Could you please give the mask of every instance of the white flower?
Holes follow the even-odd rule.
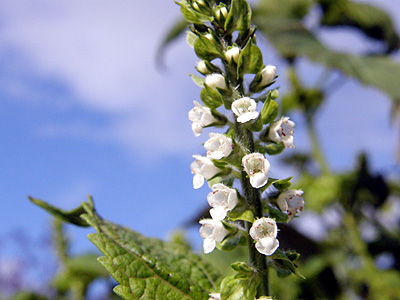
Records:
[[[238,99],[233,102],[231,108],[233,112],[237,117],[237,121],[241,123],[244,123],[257,118],[259,114],[260,113],[256,111],[256,104],[255,100],[248,97],[245,97]]]
[[[236,64],[239,58],[240,53],[240,49],[236,46],[235,46],[229,49],[225,52],[225,57],[228,62],[228,63],[232,63],[233,60]]]
[[[216,88],[225,89],[227,88],[224,76],[218,73],[212,73],[214,74],[207,75],[205,78],[205,79],[204,83],[208,86],[215,89]]]
[[[264,86],[269,84],[275,79],[277,70],[275,66],[269,65],[268,65],[261,71],[262,77],[261,86]]]
[[[279,242],[276,238],[277,234],[277,226],[275,220],[268,218],[263,217],[255,221],[250,229],[250,235],[256,242],[255,248],[261,253],[265,255],[272,255],[276,250],[279,246]]]
[[[293,133],[294,133],[295,124],[294,122],[289,120],[289,117],[287,117],[283,116],[281,119],[271,124],[271,125],[268,137],[271,140],[278,143],[281,142],[283,143],[285,147],[290,148],[295,148],[294,141]]]
[[[251,185],[255,188],[259,188],[263,186],[267,183],[268,179],[268,173],[270,168],[270,164],[268,160],[260,153],[253,153],[247,155],[243,157],[242,162],[245,172],[249,175]]]
[[[304,199],[302,198],[302,194],[305,193],[301,190],[287,190],[285,191],[284,191],[279,195],[277,200],[277,204],[281,211],[286,212],[288,215],[288,222],[292,220],[297,213],[302,211],[305,203],[304,204]]]
[[[221,296],[220,293],[212,293],[208,295],[211,297],[207,300],[221,300]]]
[[[216,245],[216,242],[222,242],[225,237],[229,232],[229,231],[225,229],[222,223],[223,222],[212,220],[214,219],[203,219],[198,222],[202,225],[199,231],[200,231],[201,238],[203,238],[203,250],[205,254],[207,254],[213,251]]]
[[[212,192],[207,195],[207,200],[212,209],[210,209],[210,213],[213,220],[218,221],[222,221],[226,216],[228,211],[232,210],[238,203],[238,200],[236,190],[219,183],[212,186]]]
[[[210,133],[209,135],[210,139],[205,142],[204,147],[206,151],[207,149],[207,156],[211,159],[221,159],[221,158],[229,156],[233,149],[233,144],[232,139],[228,137],[223,134],[214,133]]]
[[[196,137],[200,135],[203,131],[203,127],[207,126],[217,121],[219,121],[215,118],[214,118],[211,112],[210,108],[200,105],[198,102],[194,101],[194,103],[195,107],[191,110],[190,110],[188,114],[189,120],[193,122],[192,125],[192,130],[194,134]]]
[[[204,179],[208,180],[209,179],[216,175],[220,170],[215,166],[209,158],[198,155],[193,155],[193,158],[195,158],[195,161],[191,163],[191,168],[192,174],[195,174],[193,178],[193,187],[196,189],[202,187],[204,183]]]

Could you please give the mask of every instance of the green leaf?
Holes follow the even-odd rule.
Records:
[[[234,250],[237,246],[242,245],[246,245],[247,239],[247,235],[246,235],[241,231],[237,231],[236,233],[232,235],[227,237],[221,242],[216,244],[216,246],[219,250],[226,251],[230,251]]]
[[[197,24],[211,21],[214,19],[213,18],[204,14],[198,12],[193,9],[187,1],[183,0],[180,2],[174,2],[177,4],[181,7],[181,12],[184,17],[188,22]]]
[[[233,210],[229,211],[227,215],[228,217],[231,221],[235,221],[239,220],[246,221],[253,223],[254,221],[254,214],[250,208],[246,204],[241,201],[240,201]]]
[[[269,93],[268,97],[264,103],[263,107],[260,113],[260,117],[262,118],[263,124],[268,124],[273,122],[277,117],[279,113],[279,106],[277,102],[271,99],[271,93]]]
[[[246,45],[240,53],[238,61],[237,72],[239,77],[241,77],[245,74],[255,74],[262,70],[263,66],[263,58],[261,50],[259,49],[257,45],[253,43],[253,39],[251,37]]]
[[[198,86],[202,88],[204,87],[204,77],[202,77],[194,75],[190,74],[192,75],[190,75],[194,83]]]
[[[298,255],[296,255],[291,251],[287,253],[282,251],[278,248],[271,257],[273,260],[273,267],[276,269],[278,276],[284,277],[290,275],[291,272],[302,279],[307,279],[298,271],[297,267],[290,258],[294,260],[298,258]]]
[[[254,300],[256,295],[257,289],[260,282],[260,278],[257,274],[253,272],[244,277],[242,271],[238,274],[227,277],[222,281],[221,286],[221,300]]]
[[[276,222],[281,223],[286,223],[288,220],[288,215],[285,213],[280,211],[279,209],[274,207],[270,205],[268,205],[266,209],[267,211],[268,209],[269,216],[270,218],[275,219]]]
[[[202,89],[200,93],[200,97],[203,103],[208,107],[212,109],[216,109],[217,108],[223,104],[223,100],[221,95],[217,90],[210,87],[205,84],[204,83],[204,88]]]
[[[269,155],[276,155],[282,153],[285,148],[285,147],[282,142],[280,143],[271,143],[263,146],[264,149],[263,149],[265,153],[266,153]]]
[[[217,45],[212,41],[203,35],[200,34],[194,44],[194,49],[197,56],[201,59],[206,61],[210,61],[216,58],[224,57],[221,51]]]
[[[80,217],[85,211],[82,205],[70,211],[66,211],[53,206],[39,199],[34,198],[29,196],[28,199],[33,203],[39,206],[49,212],[56,217],[57,217],[68,223],[83,227],[89,227],[90,225],[84,220]]]
[[[225,21],[225,30],[229,32],[238,31],[245,31],[250,29],[251,23],[251,19],[252,15],[251,13],[251,9],[247,1],[243,0],[232,0],[231,7],[227,17]]]
[[[163,299],[202,300],[207,300],[209,291],[217,289],[218,274],[198,256],[177,243],[170,243],[152,238],[147,238],[131,230],[104,220],[98,216],[91,201],[82,204],[87,214],[82,216],[87,222],[96,229],[97,233],[91,234],[88,237],[105,256],[98,259],[119,284],[114,290],[117,294],[127,300],[134,299],[148,300]]]
[[[274,182],[273,183],[274,187],[277,189],[282,191],[283,190],[287,189],[291,186],[291,182],[289,181],[293,178],[292,176],[285,179],[278,180]]]

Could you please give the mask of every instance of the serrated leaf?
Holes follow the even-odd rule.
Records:
[[[114,290],[120,296],[127,300],[134,299],[148,300],[163,299],[206,300],[210,291],[216,289],[219,275],[198,256],[176,243],[170,243],[152,238],[147,238],[131,230],[104,220],[97,215],[92,202],[82,204],[87,214],[81,216],[96,229],[97,233],[91,234],[88,237],[105,256],[98,259],[119,284]]]
[[[44,209],[49,212],[54,216],[59,218],[68,223],[83,227],[89,227],[90,225],[84,220],[80,217],[85,211],[82,205],[73,210],[67,211],[58,208],[49,204],[44,201],[28,196],[28,199],[33,203]]]
[[[232,0],[230,10],[226,19],[224,27],[226,31],[232,32],[237,30],[240,31],[245,31],[250,29],[251,23],[251,9],[247,1],[243,0]]]
[[[251,37],[246,45],[240,53],[237,69],[238,76],[242,76],[245,74],[255,74],[262,70],[263,64],[263,58],[261,50],[259,49],[257,45],[253,43],[253,39]]]

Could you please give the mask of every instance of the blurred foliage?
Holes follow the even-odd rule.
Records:
[[[320,226],[321,236],[318,240],[311,239],[296,229],[295,224],[289,226],[281,224],[278,236],[282,250],[296,249],[300,255],[299,270],[307,279],[303,280],[295,276],[289,276],[282,280],[275,272],[271,272],[271,283],[273,295],[278,299],[369,299],[396,300],[400,298],[400,221],[395,209],[400,206],[400,180],[370,170],[367,153],[360,153],[355,168],[340,172],[332,171],[321,147],[315,127],[315,118],[327,97],[331,97],[336,87],[326,86],[333,69],[364,84],[376,87],[393,100],[393,113],[400,107],[400,65],[389,56],[400,48],[400,40],[389,15],[374,5],[348,0],[261,0],[252,4],[253,15],[258,34],[263,35],[287,64],[287,79],[290,87],[285,91],[281,91],[281,114],[289,115],[295,111],[306,121],[310,144],[310,153],[296,153],[283,158],[283,162],[299,170],[293,187],[305,190],[306,212],[319,221],[311,226]],[[352,30],[381,46],[359,55],[336,51],[323,44],[319,38],[320,31],[326,28],[341,30]],[[245,249],[238,248],[228,253],[214,252],[205,256],[223,275],[230,275],[233,270],[225,267],[234,261],[246,259]],[[298,58],[305,58],[326,67],[324,73],[314,86],[307,86],[299,79],[306,76],[298,74],[297,65]],[[180,22],[164,41],[161,50],[186,30],[185,22]],[[312,11],[319,11],[319,16],[315,18],[312,30],[304,22]],[[198,217],[204,217],[209,213],[206,209]]]
[[[111,291],[115,284],[110,278],[108,273],[97,260],[99,253],[85,253],[75,256],[70,255],[70,244],[65,231],[65,225],[64,220],[69,219],[64,216],[72,216],[69,221],[74,224],[79,224],[82,226],[87,226],[86,223],[78,220],[76,214],[81,211],[81,207],[70,212],[51,210],[54,215],[61,215],[53,218],[53,243],[59,264],[59,270],[52,279],[49,285],[50,295],[43,295],[39,293],[30,291],[22,291],[18,292],[7,300],[82,300],[87,299],[88,290],[92,283],[102,278],[110,288],[106,295],[101,296],[102,299],[121,299]],[[32,202],[42,207],[45,202],[35,199],[30,198]],[[47,210],[52,207],[48,206],[44,207]]]

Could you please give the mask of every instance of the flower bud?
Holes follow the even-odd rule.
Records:
[[[233,62],[237,63],[239,58],[240,52],[240,51],[239,47],[235,46],[229,49],[225,52],[225,59],[231,64],[233,60]]]
[[[224,23],[226,18],[228,15],[228,11],[226,7],[224,6],[220,6],[222,7],[217,8],[214,13],[215,17],[216,21],[222,24]]]
[[[211,73],[208,69],[204,60],[200,61],[199,61],[196,68],[198,72],[199,72],[205,75]]]
[[[209,9],[208,8],[204,0],[196,0],[192,2],[192,6],[196,11],[201,12],[205,9]]]
[[[260,85],[263,86],[265,86],[269,84],[275,79],[277,70],[275,66],[269,65],[268,65],[261,71],[262,79]]]
[[[212,73],[214,74],[207,75],[204,83],[208,86],[212,88],[227,89],[227,87],[224,76],[220,74],[216,73]]]

